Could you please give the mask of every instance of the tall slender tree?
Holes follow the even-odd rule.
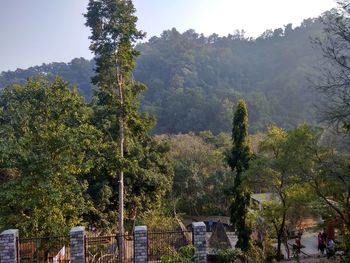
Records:
[[[135,65],[135,59],[138,54],[133,45],[136,41],[141,39],[146,35],[141,31],[137,31],[136,26],[137,18],[134,14],[136,11],[131,0],[90,0],[86,16],[87,20],[86,25],[91,28],[91,42],[90,49],[95,53],[96,67],[96,75],[92,78],[93,83],[100,88],[100,99],[107,99],[110,103],[111,99],[116,106],[117,104],[118,132],[118,136],[114,137],[118,141],[119,147],[119,157],[123,163],[125,147],[125,132],[126,116],[131,114],[130,107],[133,102],[133,85],[131,76],[131,72]],[[124,234],[124,170],[122,166],[119,169],[119,211],[118,215],[119,219],[118,226],[120,234]]]
[[[141,39],[146,35],[141,31],[137,31],[136,26],[137,18],[134,14],[136,11],[131,0],[90,0],[86,16],[87,20],[86,25],[90,27],[92,35],[90,36],[91,42],[90,49],[95,53],[96,67],[96,75],[92,81],[101,89],[100,96],[102,95],[104,99],[113,100],[117,107],[118,122],[119,130],[116,139],[119,143],[119,157],[122,162],[124,158],[125,142],[125,133],[126,115],[131,114],[128,110],[133,102],[132,90],[133,86],[131,72],[135,65],[135,59],[138,54],[133,45],[136,41]],[[118,223],[119,233],[124,234],[124,170],[122,166],[119,169],[119,211],[118,215],[119,221]]]
[[[245,179],[244,180],[243,172],[248,169],[250,161],[252,157],[248,137],[248,114],[246,104],[243,100],[240,100],[236,109],[233,120],[232,139],[233,145],[230,153],[228,157],[228,164],[235,173],[234,185],[232,195],[233,199],[230,208],[230,216],[231,222],[235,228],[238,236],[236,247],[241,249],[243,252],[247,252],[250,247],[250,242],[251,228],[247,222],[248,210],[250,202],[250,191],[244,183]]]
[[[87,20],[86,25],[91,28],[91,42],[90,49],[95,53],[96,73],[92,80],[98,88],[92,102],[94,112],[93,123],[105,134],[100,149],[101,156],[97,159],[94,173],[87,179],[90,184],[89,193],[94,202],[96,213],[90,216],[104,227],[111,227],[110,221],[118,215],[118,233],[124,233],[124,215],[129,216],[135,223],[136,214],[143,210],[149,209],[158,202],[170,186],[172,171],[168,164],[166,157],[167,147],[156,142],[149,132],[154,124],[154,119],[147,114],[139,112],[139,96],[146,87],[142,84],[135,81],[132,76],[132,71],[135,66],[135,59],[139,54],[135,49],[135,43],[146,35],[142,32],[136,29],[137,18],[134,14],[135,9],[131,0],[90,0],[86,16]],[[118,213],[110,211],[118,204],[119,208]],[[114,194],[118,192],[119,198]]]

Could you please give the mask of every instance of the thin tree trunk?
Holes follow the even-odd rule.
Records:
[[[135,233],[134,232],[136,225],[137,209],[137,207],[136,204],[134,210],[133,214],[133,218],[132,221],[133,219],[132,229],[131,233]]]
[[[119,179],[119,215],[118,219],[119,231],[120,238],[119,239],[120,249],[119,253],[120,255],[120,259],[123,260],[124,252],[124,236],[123,238],[124,232],[124,175],[123,168],[120,168]],[[124,155],[124,142],[125,138],[124,129],[124,125],[123,92],[123,80],[121,74],[117,73],[119,93],[120,106],[119,125],[119,139],[120,157],[123,161]]]
[[[281,225],[277,234],[277,242],[278,240],[277,249],[277,256],[278,260],[281,260],[282,258],[282,250],[281,248],[283,235],[284,233],[285,221],[286,215],[284,214],[282,218],[282,220]]]
[[[282,241],[281,238],[282,238],[279,234],[277,237],[277,243],[278,241],[277,248],[277,260],[280,261],[281,259],[282,254],[281,251],[281,245]]]
[[[284,237],[285,247],[287,255],[287,259],[291,258],[290,257],[290,251],[288,241],[288,237],[286,233],[286,231],[284,231]]]

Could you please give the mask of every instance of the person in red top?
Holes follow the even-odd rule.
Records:
[[[302,248],[301,242],[301,238],[300,237],[296,237],[298,238],[295,238],[295,244],[293,244],[293,250],[295,250],[298,254],[300,253],[300,249]]]

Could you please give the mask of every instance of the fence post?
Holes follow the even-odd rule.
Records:
[[[81,226],[77,227],[75,227],[71,229],[70,234],[70,249],[71,263],[84,263],[85,261],[85,234],[85,228]]]
[[[194,222],[192,223],[193,235],[193,244],[196,250],[196,254],[197,260],[198,263],[206,263],[207,261],[206,242],[206,226],[204,222]]]
[[[137,226],[135,227],[134,236],[134,262],[137,263],[147,263],[148,261],[148,245],[147,230],[147,226]]]
[[[19,253],[17,244],[18,240],[19,232],[17,229],[9,229],[11,230],[6,230],[1,233],[0,236],[0,262],[3,263],[17,263],[19,259],[18,256]]]

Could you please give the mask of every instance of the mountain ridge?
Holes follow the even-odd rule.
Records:
[[[232,108],[240,98],[244,98],[248,104],[250,119],[250,130],[254,132],[266,129],[270,125],[274,124],[289,129],[304,121],[314,124],[318,113],[312,105],[318,100],[317,94],[309,88],[308,76],[317,75],[315,68],[321,57],[320,52],[312,47],[311,38],[322,34],[322,25],[318,19],[307,19],[298,27],[292,28],[291,24],[275,30],[268,30],[256,39],[248,38],[238,30],[235,34],[223,37],[213,34],[207,37],[192,30],[179,33],[175,28],[165,31],[158,37],[152,37],[147,42],[136,45],[141,53],[134,74],[135,79],[147,85],[148,89],[141,99],[141,109],[154,115],[158,123],[153,132],[162,133],[196,132],[210,129],[213,133],[228,132],[231,126]],[[0,73],[0,88],[16,82],[22,83],[30,76],[43,75],[51,79],[58,75],[73,84],[77,85],[78,90],[88,101],[93,96],[93,87],[89,80],[93,74],[94,62],[83,58],[76,58],[68,63],[53,63],[12,71],[8,71]]]

